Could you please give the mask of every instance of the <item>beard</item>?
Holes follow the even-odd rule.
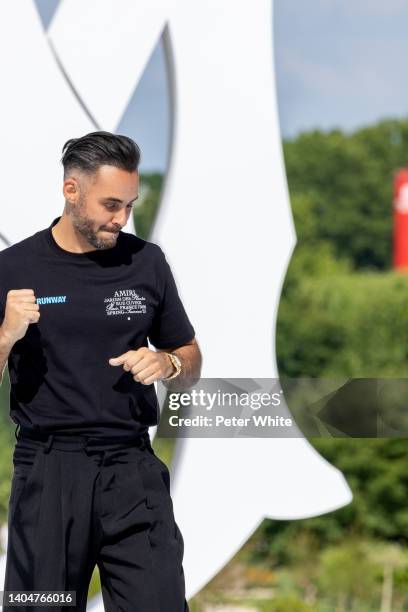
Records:
[[[113,248],[116,244],[117,238],[117,234],[112,234],[113,229],[120,231],[121,227],[115,226],[115,228],[105,228],[102,226],[98,231],[94,229],[95,221],[87,215],[84,198],[81,198],[76,205],[71,207],[70,212],[73,226],[91,245],[100,250]],[[111,236],[105,233],[102,237],[98,232],[104,229],[111,232]]]

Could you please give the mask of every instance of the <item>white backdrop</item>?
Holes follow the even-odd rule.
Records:
[[[162,201],[151,239],[165,250],[204,355],[203,377],[277,378],[274,349],[276,314],[285,273],[295,242],[282,155],[274,78],[271,0],[119,0],[62,0],[45,35],[32,0],[4,5],[0,39],[2,90],[3,146],[0,151],[3,202],[0,232],[12,243],[46,226],[62,211],[60,152],[64,140],[95,130],[83,107],[87,108],[102,128],[114,132],[159,38],[163,35],[169,64],[173,108],[171,158]],[[341,473],[319,456],[305,439],[189,439],[178,449],[172,489],[176,518],[185,539],[185,572],[188,597],[197,592],[232,556],[264,518],[295,519],[329,512],[351,501],[351,493]],[[126,231],[135,231],[130,222]]]

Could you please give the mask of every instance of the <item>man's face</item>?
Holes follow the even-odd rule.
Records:
[[[67,212],[76,231],[80,233],[89,243],[97,249],[108,249],[115,246],[119,231],[126,225],[139,192],[139,177],[137,172],[129,172],[110,165],[102,165],[92,177],[72,172],[72,177],[64,181],[64,193],[67,203]]]

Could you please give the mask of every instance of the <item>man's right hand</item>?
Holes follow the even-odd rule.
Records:
[[[2,336],[9,342],[13,344],[23,337],[26,333],[29,324],[38,322],[40,317],[39,306],[36,301],[33,289],[8,290],[4,319],[0,329]]]

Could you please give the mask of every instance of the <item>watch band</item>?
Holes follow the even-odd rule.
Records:
[[[172,363],[175,369],[174,373],[168,377],[163,379],[165,381],[171,380],[176,377],[180,375],[182,368],[181,362],[178,356],[172,353],[164,353],[168,356]]]

